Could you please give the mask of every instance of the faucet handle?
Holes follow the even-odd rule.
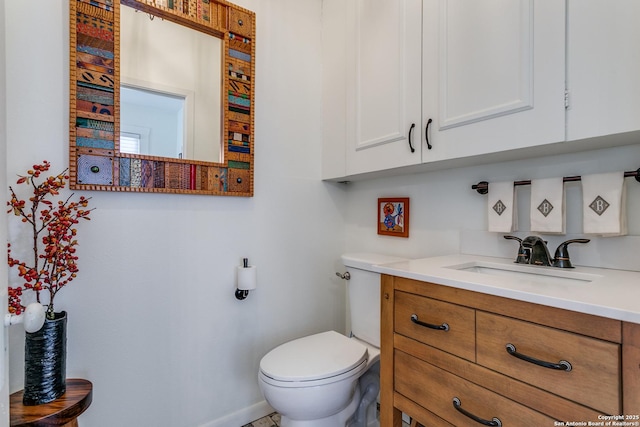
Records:
[[[557,248],[554,257],[554,267],[567,268],[573,268],[570,259],[568,249],[568,245],[572,243],[586,243],[590,242],[590,239],[570,239],[560,244]]]
[[[520,263],[527,264],[529,261],[530,255],[530,251],[526,250],[523,248],[522,243],[522,239],[516,236],[510,235],[504,235],[503,238],[509,240],[515,240],[519,242],[519,246],[518,253],[516,258],[515,263]]]

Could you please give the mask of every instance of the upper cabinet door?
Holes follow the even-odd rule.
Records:
[[[568,73],[569,107],[567,111],[567,140],[573,140],[639,130],[640,126],[640,49],[638,45],[640,38],[640,0],[568,0]]]
[[[346,102],[346,173],[350,175],[421,163],[421,130],[421,0],[355,0],[344,2],[348,25],[345,38],[347,67]]]
[[[562,141],[565,137],[564,91],[565,87],[565,2],[556,0],[425,0],[423,16],[423,121],[433,119],[428,134],[432,149],[423,149],[423,162],[429,162],[485,154]]]

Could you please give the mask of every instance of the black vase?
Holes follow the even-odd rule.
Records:
[[[32,333],[26,333],[25,346],[25,370],[23,404],[27,406],[33,406],[52,402],[66,392],[66,332],[67,316],[66,312],[55,313],[54,320],[46,319],[43,326],[39,331]]]

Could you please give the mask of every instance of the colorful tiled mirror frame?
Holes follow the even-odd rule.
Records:
[[[70,188],[82,190],[190,194],[253,197],[254,152],[255,13],[223,0],[70,0],[70,128],[69,161]],[[221,38],[223,51],[222,74],[222,135],[223,163],[120,153],[120,3],[159,18],[175,22],[186,27]]]

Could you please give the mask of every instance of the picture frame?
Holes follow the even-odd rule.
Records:
[[[407,238],[409,237],[409,227],[410,199],[405,197],[388,197],[386,198],[378,198],[378,214],[377,231],[379,235],[383,235]]]

